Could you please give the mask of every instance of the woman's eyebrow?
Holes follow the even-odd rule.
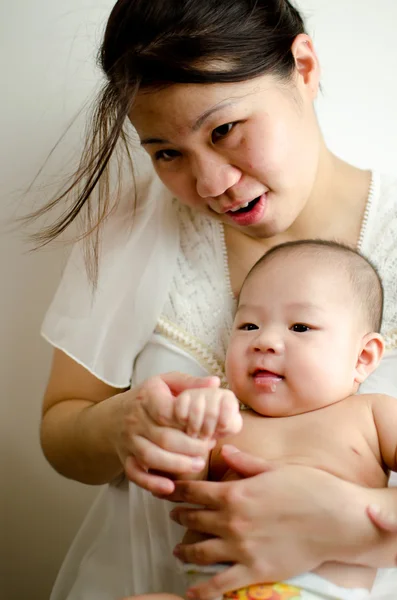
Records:
[[[168,140],[160,138],[145,138],[140,141],[141,146],[152,144],[169,144],[170,142]]]
[[[240,98],[236,98],[232,100],[229,99],[222,102],[209,109],[199,116],[191,128],[193,132],[197,131],[211,115],[220,110],[224,108],[235,104],[242,100]]]
[[[191,127],[191,131],[196,132],[200,128],[211,115],[223,109],[228,106],[234,105],[241,101],[241,98],[236,98],[232,100],[229,99],[222,102],[209,109],[199,116]],[[141,145],[158,144],[170,144],[170,142],[163,138],[147,137],[149,138],[143,138],[140,143]]]

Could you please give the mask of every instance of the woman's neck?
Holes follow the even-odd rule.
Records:
[[[269,249],[275,245],[288,241],[311,238],[333,239],[352,246],[356,246],[358,241],[368,196],[371,179],[371,172],[361,170],[341,160],[335,156],[324,147],[324,151],[319,162],[318,175],[311,195],[304,209],[291,227],[286,231],[271,238],[259,239],[251,237],[229,226],[225,226],[225,240],[228,253],[229,273],[233,291],[237,295],[244,279],[250,269],[261,256]]]
[[[316,181],[311,194],[302,212],[289,229],[282,235],[287,239],[301,239],[319,237],[326,239],[335,239],[352,246],[357,245],[368,196],[371,179],[371,172],[359,169],[343,161],[334,155],[324,146],[320,158]],[[272,245],[279,243],[272,239]]]

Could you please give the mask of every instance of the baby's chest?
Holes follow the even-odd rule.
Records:
[[[313,413],[278,419],[262,417],[250,412],[244,416],[243,431],[230,442],[242,450],[278,464],[297,464],[322,469],[344,479],[365,485],[377,486],[385,484],[386,477],[377,452],[378,445],[371,427],[366,418],[358,419],[359,423],[354,423],[346,414],[344,419],[337,411],[330,411],[319,418]]]

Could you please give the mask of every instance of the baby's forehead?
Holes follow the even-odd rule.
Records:
[[[251,270],[242,286],[238,302],[244,302],[248,296],[265,299],[274,306],[287,298],[291,299],[299,292],[302,301],[306,295],[311,300],[316,299],[322,306],[331,305],[335,311],[338,307],[344,312],[349,311],[350,319],[354,317],[372,330],[379,331],[382,323],[383,305],[383,287],[378,272],[368,259],[349,247],[330,241],[304,240],[300,242],[288,242],[275,247],[262,257]]]
[[[304,251],[288,250],[284,251],[269,257],[256,265],[246,279],[252,278],[257,282],[265,280],[275,280],[275,279],[292,283],[303,279],[310,280],[314,285],[323,286],[326,281],[333,281],[336,279],[350,287],[351,279],[349,269],[343,260],[338,260],[338,257],[321,253],[310,252],[305,249]]]
[[[313,307],[316,303],[322,306],[329,303],[334,306],[355,300],[355,291],[348,270],[339,261],[319,259],[308,253],[289,253],[285,252],[268,259],[259,264],[251,271],[243,285],[240,295],[239,302],[246,304],[261,298],[262,303],[288,301],[294,303]]]

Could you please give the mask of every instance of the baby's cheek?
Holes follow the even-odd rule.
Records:
[[[225,362],[225,371],[226,377],[229,383],[233,379],[234,367],[234,363],[235,363],[232,351],[232,349],[229,344],[229,348],[226,353]]]

